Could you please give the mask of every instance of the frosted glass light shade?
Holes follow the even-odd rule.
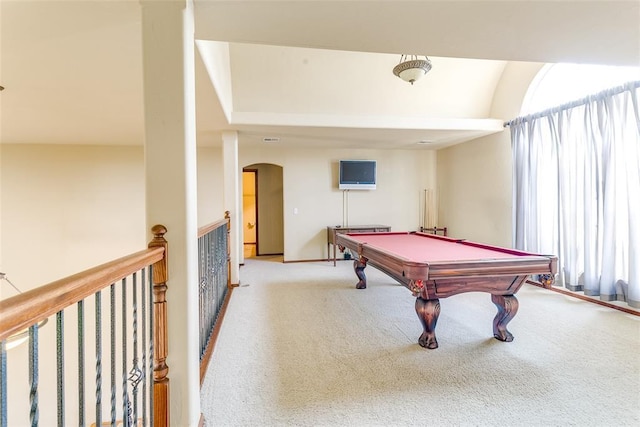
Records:
[[[424,55],[424,59],[420,59],[415,55],[402,55],[401,58],[400,63],[394,67],[393,72],[394,74],[403,80],[412,84],[426,74],[432,67],[430,60]]]

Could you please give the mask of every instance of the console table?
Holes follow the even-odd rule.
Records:
[[[342,226],[327,226],[327,261],[330,261],[330,246],[333,245],[333,264],[336,265],[336,235],[344,233],[360,233],[383,232],[391,231],[391,227],[386,225],[374,224],[372,225],[364,225]]]

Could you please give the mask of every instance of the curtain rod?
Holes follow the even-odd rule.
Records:
[[[631,81],[621,85],[601,91],[595,94],[589,95],[583,98],[573,101],[532,114],[518,117],[514,119],[503,123],[503,127],[507,127],[510,126],[516,122],[533,120],[547,115],[590,103],[594,100],[606,96],[610,96],[618,94],[628,90],[635,89],[640,87],[640,80],[636,81]]]

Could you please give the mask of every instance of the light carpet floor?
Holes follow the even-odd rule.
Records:
[[[640,318],[526,284],[518,293],[519,312],[507,327],[516,338],[509,344],[492,338],[492,320],[497,310],[486,293],[468,293],[441,299],[441,311],[436,330],[439,348],[431,351],[416,344],[422,328],[414,309],[415,299],[408,290],[372,267],[367,267],[368,290],[355,290],[357,279],[349,262],[288,263],[249,258],[240,271],[241,286],[233,292],[200,394],[205,426],[640,426]]]

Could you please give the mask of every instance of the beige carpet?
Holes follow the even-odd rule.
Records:
[[[336,268],[330,262],[286,263],[250,258],[240,270],[241,284],[233,293],[201,393],[203,415],[208,426],[640,426],[640,317],[634,316],[527,285],[517,294],[521,308],[508,327],[515,337],[512,343],[499,342],[492,337],[492,320],[497,310],[486,293],[463,294],[440,300],[442,308],[436,331],[440,347],[429,351],[416,344],[422,329],[414,309],[414,300],[409,291],[372,267],[367,267],[368,290],[355,290],[356,277],[349,262],[339,262]]]

